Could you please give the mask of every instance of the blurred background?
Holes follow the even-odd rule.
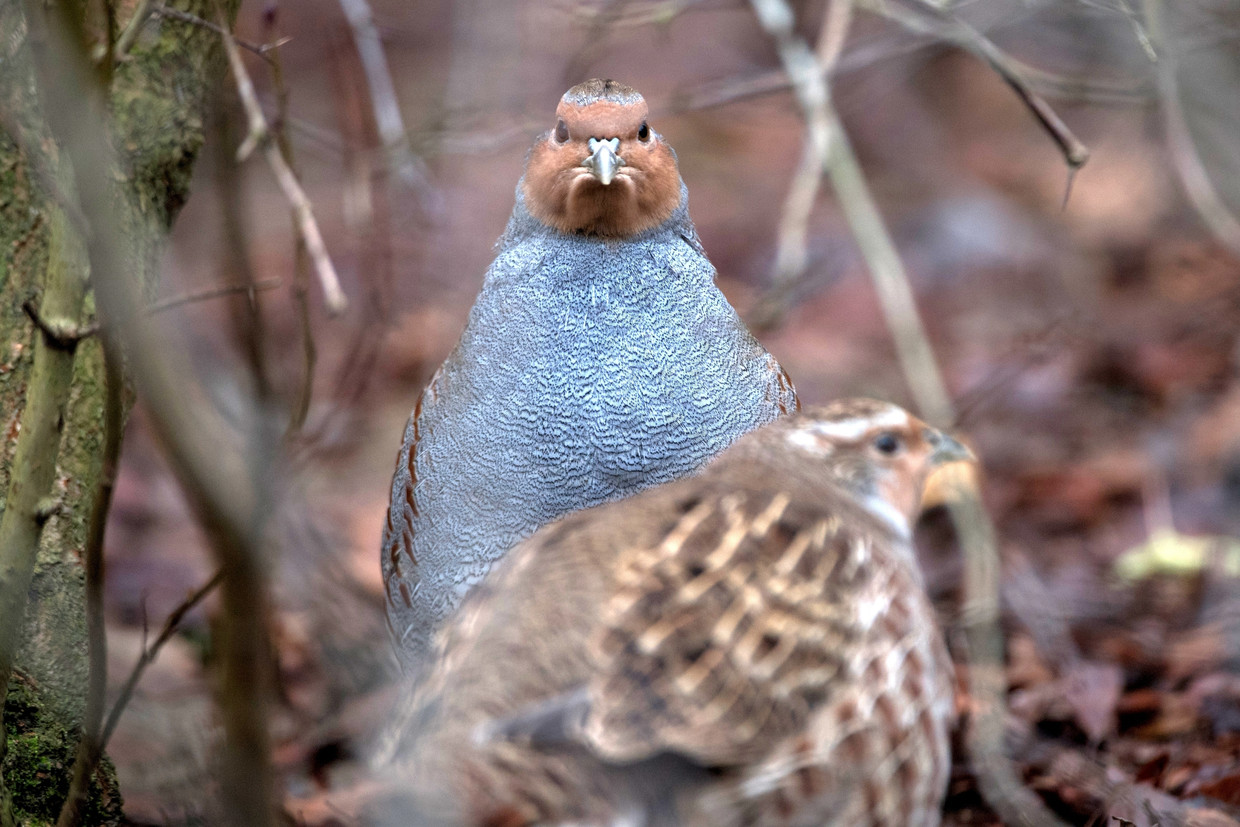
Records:
[[[1240,804],[1240,589],[1240,261],[1234,209],[1240,206],[1240,14],[1229,0],[1169,3],[1117,0],[990,0],[954,4],[953,13],[1000,48],[1091,154],[1075,177],[1053,139],[991,65],[900,16],[941,22],[929,6],[891,4],[887,18],[858,6],[831,81],[835,103],[903,257],[933,346],[959,413],[958,427],[983,459],[983,492],[1000,537],[1013,731],[1027,737],[1015,756],[1026,781],[1071,823],[1107,823],[1104,795],[1028,744],[1075,750],[1162,794]],[[805,404],[861,394],[913,404],[871,282],[829,185],[823,182],[808,220],[803,268],[777,268],[780,233],[806,135],[772,41],[742,1],[370,0],[371,19],[390,68],[395,107],[366,71],[349,2],[244,3],[236,37],[279,49],[244,56],[267,116],[285,135],[350,306],[333,318],[298,253],[287,203],[262,157],[235,162],[246,119],[227,80],[188,201],[174,231],[158,296],[165,333],[190,355],[205,393],[226,416],[256,397],[288,436],[270,461],[282,472],[270,522],[280,703],[273,720],[284,808],[292,824],[352,824],[367,797],[363,756],[391,701],[394,666],[383,619],[378,547],[396,452],[416,394],[455,342],[511,208],[526,152],[569,85],[606,76],[637,87],[651,104],[650,122],[677,151],[695,222],[724,292],[793,377]],[[193,824],[209,820],[215,796],[210,765],[218,731],[209,692],[211,598],[192,612],[140,684],[109,747],[134,824]],[[107,542],[110,676],[120,685],[152,629],[213,573],[212,558],[138,405],[128,425]],[[961,563],[941,515],[931,513],[921,531],[929,586],[950,625],[959,608]],[[994,824],[963,761],[947,802],[954,824]],[[798,36],[818,40],[825,3],[795,2]],[[202,292],[236,284],[247,266],[260,289],[203,299]]]

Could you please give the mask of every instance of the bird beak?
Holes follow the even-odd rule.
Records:
[[[601,141],[590,137],[588,147],[591,153],[582,163],[601,184],[608,185],[612,182],[619,167],[624,165],[625,161],[617,154],[620,141],[617,137]]]
[[[927,439],[933,450],[929,459],[931,465],[942,465],[955,462],[976,462],[976,457],[971,450],[952,437],[933,429],[928,429]]]

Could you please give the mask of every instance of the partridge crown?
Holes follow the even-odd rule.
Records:
[[[599,79],[595,78],[581,83],[569,89],[562,97],[562,101],[571,105],[582,106],[602,100],[622,105],[631,105],[644,100],[642,95],[634,89],[626,85],[610,79]]]

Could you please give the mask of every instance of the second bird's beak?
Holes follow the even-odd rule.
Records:
[[[970,449],[952,437],[934,429],[930,429],[927,438],[933,450],[929,460],[932,465],[941,465],[956,462],[976,462],[976,457]]]
[[[601,140],[589,138],[588,147],[591,153],[581,164],[603,185],[609,185],[614,178],[617,169],[626,163],[617,153],[620,141],[616,138]]]

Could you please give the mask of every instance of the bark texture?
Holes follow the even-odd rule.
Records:
[[[0,246],[0,500],[0,518],[14,487],[24,484],[14,460],[29,399],[44,382],[62,388],[63,419],[52,423],[59,430],[58,449],[39,460],[55,464],[47,504],[59,504],[42,525],[5,707],[5,756],[1,768],[7,792],[0,790],[0,821],[36,824],[54,821],[66,791],[85,703],[87,662],[82,555],[92,498],[99,479],[103,421],[104,371],[98,341],[84,339],[70,358],[57,361],[45,377],[33,369],[40,335],[21,307],[29,300],[38,308],[58,273],[87,277],[72,206],[62,212],[56,193],[72,201],[72,182],[58,177],[55,150],[48,140],[31,67],[29,29],[15,3],[0,3]],[[204,109],[213,89],[226,79],[218,35],[199,25],[153,17],[111,75],[109,102],[117,149],[125,165],[130,204],[121,206],[145,285],[154,288],[160,247],[188,192],[192,166],[203,139]],[[99,773],[85,823],[108,824],[120,821],[120,799],[111,770]],[[194,0],[176,5],[201,17],[215,18],[215,3]],[[77,311],[79,323],[88,323],[94,311],[90,295]],[[123,28],[133,4],[117,3]],[[233,15],[237,2],[225,3]],[[0,576],[14,582],[6,568]]]

